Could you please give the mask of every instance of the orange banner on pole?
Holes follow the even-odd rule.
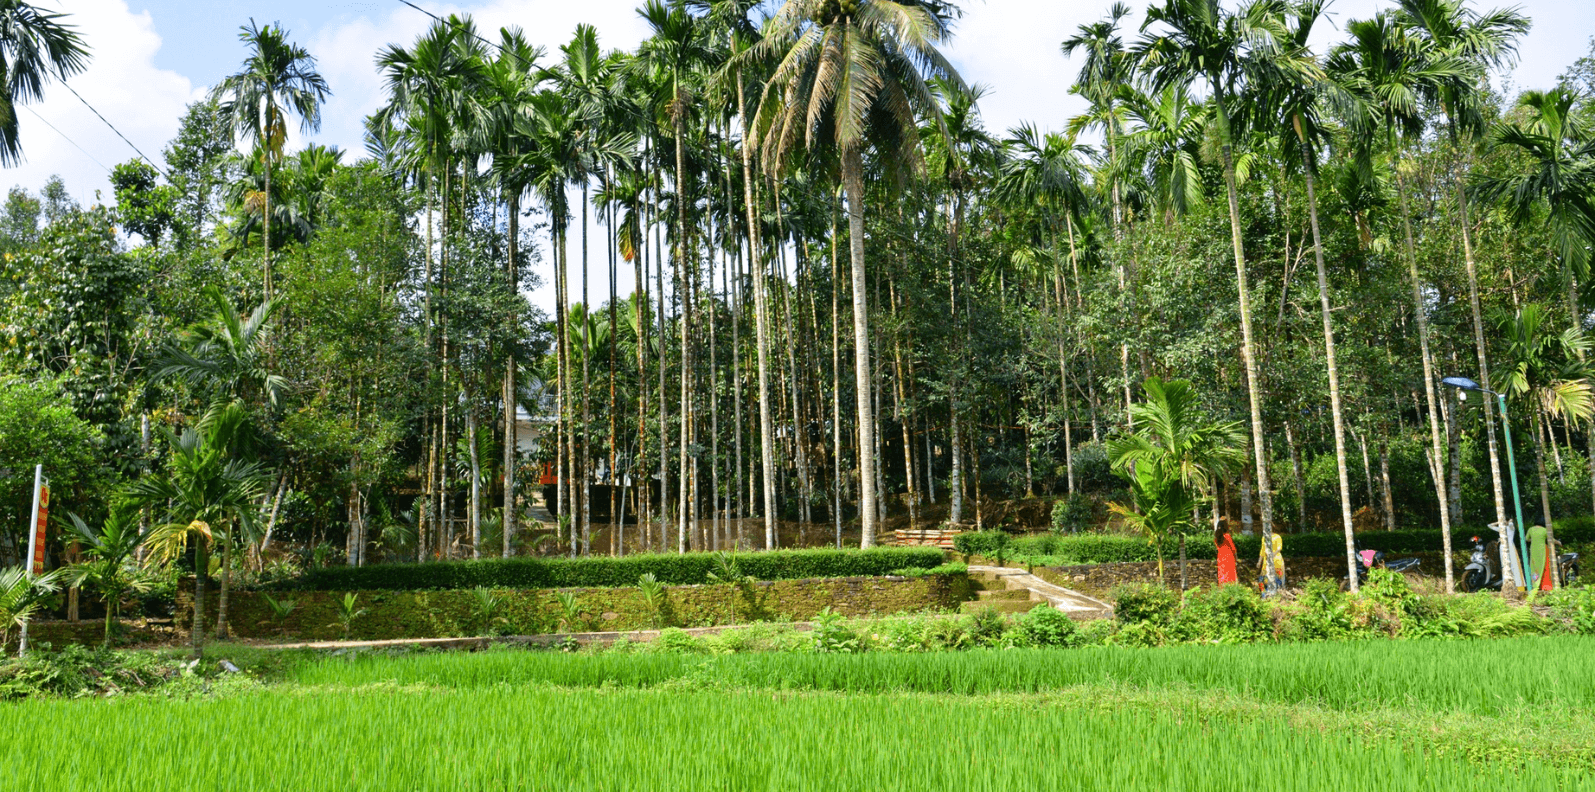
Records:
[[[43,484],[39,491],[34,541],[30,543],[34,549],[32,564],[32,572],[35,576],[43,574],[44,570],[46,532],[48,508],[50,492],[48,484]]]

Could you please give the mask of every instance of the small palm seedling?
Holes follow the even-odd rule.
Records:
[[[657,629],[665,626],[670,619],[670,603],[665,585],[659,582],[653,573],[645,573],[639,577],[638,586],[645,604],[649,611],[651,624]]]
[[[341,626],[343,640],[349,640],[353,621],[367,612],[364,608],[357,608],[357,595],[351,592],[346,594],[342,600],[336,603],[338,610],[337,616],[338,620],[332,626]]]
[[[727,603],[728,623],[737,621],[736,599],[739,594],[749,603],[750,611],[757,612],[762,608],[754,591],[754,585],[758,582],[755,577],[743,574],[733,554],[722,552],[716,554],[713,563],[714,569],[705,575],[710,584],[725,584],[730,586]]]
[[[556,598],[561,610],[560,623],[562,627],[568,631],[576,631],[584,622],[583,613],[579,602],[575,594],[570,592],[557,592]]]
[[[260,595],[273,615],[273,619],[280,627],[296,608],[297,602],[291,599],[277,600],[263,591]]]
[[[489,634],[497,625],[507,625],[509,621],[499,614],[503,607],[504,601],[502,597],[494,593],[489,587],[479,586],[473,590],[474,598],[472,618],[477,627],[478,634]]]

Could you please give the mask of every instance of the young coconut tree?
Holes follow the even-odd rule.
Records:
[[[1208,423],[1200,413],[1189,381],[1149,378],[1143,382],[1145,402],[1131,404],[1136,433],[1110,440],[1106,444],[1112,469],[1130,483],[1135,504],[1109,503],[1110,511],[1149,535],[1158,548],[1159,580],[1163,578],[1162,540],[1173,532],[1185,533],[1187,528],[1193,528],[1197,509],[1208,501],[1210,481],[1245,464],[1245,437],[1240,422]]]

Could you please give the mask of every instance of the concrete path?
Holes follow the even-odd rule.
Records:
[[[1113,607],[1107,603],[1073,590],[1050,583],[1022,569],[992,566],[970,565],[968,569],[971,577],[1002,585],[1007,591],[1028,590],[1030,602],[1046,602],[1075,619],[1109,618],[1113,616]]]

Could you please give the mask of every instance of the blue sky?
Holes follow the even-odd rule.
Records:
[[[202,96],[210,85],[237,68],[244,54],[236,33],[252,17],[261,24],[279,21],[315,56],[333,91],[317,141],[360,152],[361,119],[381,103],[381,89],[373,61],[377,49],[388,43],[413,41],[430,19],[396,0],[311,2],[307,0],[180,2],[173,0],[34,0],[40,6],[68,14],[93,49],[92,66],[70,84],[148,155],[155,158],[174,133],[185,104]],[[1077,66],[1060,55],[1057,43],[1079,26],[1103,16],[1110,0],[970,0],[946,52],[965,78],[989,89],[981,105],[987,126],[997,133],[1024,121],[1059,130],[1081,104],[1066,91]],[[52,174],[60,174],[79,201],[93,202],[97,190],[108,201],[107,168],[136,155],[69,92],[47,86],[45,100],[18,112],[26,162],[0,175],[0,186],[19,184],[34,191]],[[554,52],[580,21],[596,25],[604,47],[633,47],[646,33],[634,10],[641,0],[411,0],[436,13],[469,12],[486,32],[511,24],[522,26],[530,40]],[[1509,78],[1519,86],[1548,86],[1575,58],[1588,53],[1595,20],[1590,0],[1526,0],[1519,5],[1535,22],[1521,46],[1521,62]],[[1338,0],[1329,9],[1337,25],[1390,6],[1388,0]],[[1340,34],[1326,26],[1320,46]],[[1127,21],[1129,37],[1139,23],[1138,15]]]

